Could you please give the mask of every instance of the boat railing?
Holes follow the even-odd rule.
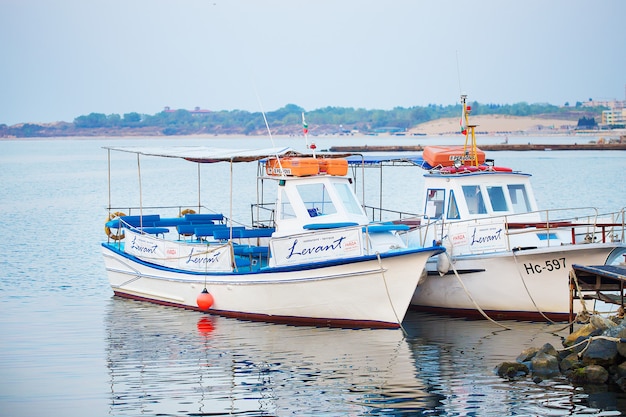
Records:
[[[535,233],[537,229],[541,229],[548,233],[552,230],[567,230],[571,235],[571,244],[613,241],[624,241],[624,209],[612,213],[600,214],[597,208],[591,207],[573,208],[550,209],[527,213],[531,214],[535,213],[540,216],[540,220],[535,222],[524,221],[523,219],[526,214],[505,216],[506,220],[507,236],[526,233]],[[546,243],[550,247],[550,239]]]
[[[552,233],[561,232],[559,239],[545,238],[544,246],[561,245],[566,238],[568,243],[573,244],[599,242],[625,242],[626,224],[625,215],[626,209],[623,208],[616,212],[602,214],[594,207],[582,207],[580,208],[550,209],[524,213],[485,217],[466,220],[448,220],[439,218],[435,219],[417,216],[418,221],[411,225],[414,233],[419,233],[419,241],[423,244],[430,239],[438,240],[449,233],[450,226],[460,231],[465,227],[481,227],[500,224],[504,227],[507,247],[510,250],[519,245],[519,238],[526,234],[536,234],[540,232],[546,237],[550,237]]]
[[[126,215],[142,215],[143,213],[150,214],[157,213],[163,216],[165,215],[173,217],[181,217],[188,213],[215,213],[214,211],[203,205],[196,204],[181,205],[163,206],[129,206],[107,207],[106,209],[108,213],[123,213]]]
[[[362,205],[365,211],[368,218],[373,222],[393,221],[411,219],[421,219],[423,215],[378,207],[366,205]]]
[[[251,214],[252,226],[256,228],[270,228],[275,227],[275,203],[256,203],[251,205]]]
[[[179,239],[182,237],[196,235],[196,229],[208,225],[226,227],[232,223],[221,213],[217,213],[201,205],[177,205],[173,206],[129,206],[107,207],[108,216],[105,222],[105,230],[110,240],[118,241],[119,245],[123,236],[123,229],[129,229],[141,233],[164,237],[167,232],[175,231]]]

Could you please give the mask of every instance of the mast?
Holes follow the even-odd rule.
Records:
[[[464,153],[464,159],[467,161],[471,161],[471,165],[475,166],[479,165],[477,153],[477,147],[475,133],[475,128],[477,125],[473,124],[469,125],[469,115],[471,111],[471,106],[468,106],[466,102],[467,97],[466,93],[461,95],[462,113],[462,117],[461,126],[462,132],[465,136]]]

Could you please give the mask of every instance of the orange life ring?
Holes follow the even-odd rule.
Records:
[[[116,218],[126,216],[126,214],[122,212],[114,212],[109,215],[105,223],[104,231],[111,240],[117,241],[123,239],[125,236],[122,230],[121,225],[117,229],[117,233],[113,232],[106,224],[110,221]]]
[[[181,211],[180,216],[180,217],[184,217],[187,214],[196,214],[196,211],[192,209],[185,209]]]

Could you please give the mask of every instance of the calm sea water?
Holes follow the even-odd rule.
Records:
[[[349,416],[510,416],[619,415],[626,407],[626,394],[578,388],[561,379],[533,383],[530,379],[511,383],[493,374],[494,365],[514,358],[525,348],[550,342],[560,348],[560,337],[568,332],[543,323],[507,322],[508,331],[491,323],[410,313],[404,323],[407,334],[399,330],[349,330],[286,326],[246,322],[114,298],[109,287],[99,249],[108,202],[106,153],[102,145],[162,145],[171,143],[231,147],[270,147],[269,139],[210,139],[104,139],[21,141],[0,141],[0,253],[0,416],[138,416],[142,415]],[[535,192],[541,208],[590,205],[610,212],[626,206],[624,172],[626,152],[501,152],[490,154],[500,164],[533,173]],[[141,160],[142,171],[159,177],[142,183],[143,204],[161,204],[164,196],[195,204],[196,168],[183,163]],[[421,212],[420,174],[405,169],[385,178],[385,201],[406,211]],[[134,194],[139,186],[131,155],[115,159],[113,184],[127,196],[114,195],[113,205]],[[379,138],[317,138],[318,149],[340,144],[412,144],[441,143],[441,138]],[[208,174],[204,193],[218,206],[226,203],[228,198],[213,185],[228,178],[228,174]],[[557,143],[571,138],[523,138],[509,138],[509,142]],[[276,140],[276,144],[302,148],[302,139]],[[249,178],[236,185],[244,196],[253,182]],[[235,210],[249,217],[249,206]],[[242,168],[254,176],[255,167]]]

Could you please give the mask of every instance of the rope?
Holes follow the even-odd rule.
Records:
[[[395,317],[405,337],[409,335],[403,326],[401,321],[399,318],[392,301],[391,298],[388,287],[384,271],[385,271],[382,265],[382,261],[380,255],[380,254],[377,250],[376,255],[378,260],[379,266],[383,280],[387,296],[391,307]]]
[[[581,292],[577,278],[575,271],[571,269],[569,274],[570,278],[574,281],[576,288],[578,295],[579,293],[580,296]],[[582,305],[583,311],[585,314],[589,315],[589,314],[584,298],[579,298],[580,301]]]
[[[586,339],[571,346],[561,349],[555,349],[558,351],[564,351],[573,349],[586,343],[586,346],[577,354],[580,358],[589,347],[592,341],[597,340],[601,340],[599,339],[610,341],[617,343],[626,343],[626,339],[622,338],[606,336],[601,335],[599,336],[593,336]]]
[[[510,328],[494,320],[488,316],[476,302],[464,284],[452,262],[450,256],[447,251],[443,253],[445,253],[449,260],[453,271],[457,279],[463,288],[466,294],[474,305],[476,309],[480,312],[483,317],[495,324],[505,329],[510,330]]]
[[[537,305],[528,288],[523,276],[520,271],[518,262],[515,250],[512,251],[513,256],[516,266],[516,270],[517,270],[526,291],[537,312],[541,315],[544,319],[552,324],[555,324],[555,322],[547,317]]]

